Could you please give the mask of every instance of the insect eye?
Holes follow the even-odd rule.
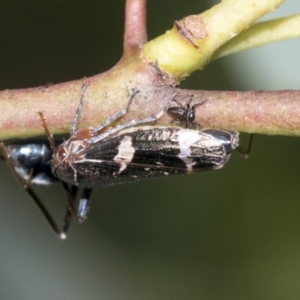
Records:
[[[58,162],[64,161],[63,160],[67,157],[67,153],[64,147],[61,147],[61,148],[57,150],[56,155],[55,157]]]
[[[195,118],[195,115],[193,111],[189,112],[187,117],[187,121],[193,122]]]

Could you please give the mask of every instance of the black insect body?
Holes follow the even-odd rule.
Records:
[[[187,101],[185,105],[183,105],[175,99],[176,94],[175,93],[172,97],[171,101],[175,102],[178,106],[171,106],[166,109],[167,114],[171,117],[181,125],[187,128],[192,128],[196,126],[194,125],[200,125],[195,122],[195,108],[202,105],[207,101],[205,100],[199,103],[197,103],[191,106],[190,104],[193,100],[193,96],[192,95],[188,101]]]
[[[48,186],[59,180],[52,174],[51,167],[52,152],[47,141],[38,140],[24,140],[21,142],[15,142],[4,145],[4,143],[0,143],[0,148],[12,172],[23,187],[31,197],[40,209],[51,226],[58,236],[63,239],[66,237],[66,233],[73,218],[69,203],[60,229],[44,205],[31,187],[32,184]],[[90,189],[84,189],[80,198],[78,218],[76,218],[80,223],[85,219],[88,211],[91,191]],[[62,182],[64,188],[67,194],[68,200],[72,202],[72,209],[76,210],[74,200],[76,196],[78,189],[76,186],[67,185],[66,183]]]
[[[5,145],[6,151],[9,156],[11,160],[15,170],[22,179],[30,184],[46,185],[50,185],[54,182],[58,180],[51,172],[51,164],[52,152],[47,142],[43,141],[25,140],[26,141],[12,143]]]

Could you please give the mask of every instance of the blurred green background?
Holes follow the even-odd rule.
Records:
[[[300,171],[300,138],[257,135],[250,158],[246,161],[235,152],[227,166],[221,170],[184,176],[155,179],[127,185],[120,185],[95,190],[89,218],[83,226],[73,224],[67,240],[62,242],[56,238],[38,210],[12,176],[5,163],[0,161],[0,191],[1,195],[0,226],[0,299],[8,300],[63,299],[123,299],[157,299],[300,299]],[[124,18],[124,1],[60,1],[26,1],[17,0],[1,2],[0,35],[0,89],[25,88],[77,79],[96,74],[113,66],[121,56]],[[184,82],[184,87],[196,89],[259,90],[299,89],[299,60],[300,40],[296,39],[259,48],[216,61]],[[149,39],[157,36],[172,26],[174,20],[203,11],[218,1],[175,0],[152,1],[148,3]],[[36,188],[38,192],[59,219],[66,204],[62,188],[58,185],[51,188]],[[300,1],[287,1],[271,18],[300,12]],[[246,145],[249,137],[245,133],[242,137],[242,144]]]

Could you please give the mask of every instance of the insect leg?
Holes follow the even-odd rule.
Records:
[[[235,149],[239,154],[245,158],[249,158],[248,157],[251,151],[254,137],[254,134],[250,134],[247,148],[246,150],[240,147],[240,146]]]
[[[127,113],[130,106],[134,97],[139,91],[135,90],[133,90],[130,96],[130,98],[128,102],[127,107],[114,115],[96,127],[91,130],[91,133],[94,135],[98,135],[98,131],[99,132],[110,124],[117,120],[123,116]]]
[[[73,136],[77,130],[78,128],[78,126],[82,112],[84,101],[84,95],[86,88],[90,85],[88,84],[84,84],[82,85],[81,94],[80,102],[79,104],[76,111],[75,116],[71,125],[70,134],[70,136]]]
[[[183,106],[175,97],[181,94],[178,92],[174,92],[171,97],[169,101],[169,103],[172,101],[176,103],[179,107],[182,107]]]

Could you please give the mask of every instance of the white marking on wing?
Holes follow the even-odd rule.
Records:
[[[133,146],[132,145],[132,139],[130,136],[126,135],[125,135],[123,139],[120,141],[120,145],[118,147],[118,153],[114,158],[113,160],[116,162],[121,164],[120,168],[118,172],[119,174],[123,172],[126,168],[128,163],[129,164],[132,160],[132,159],[134,156],[135,150]]]

